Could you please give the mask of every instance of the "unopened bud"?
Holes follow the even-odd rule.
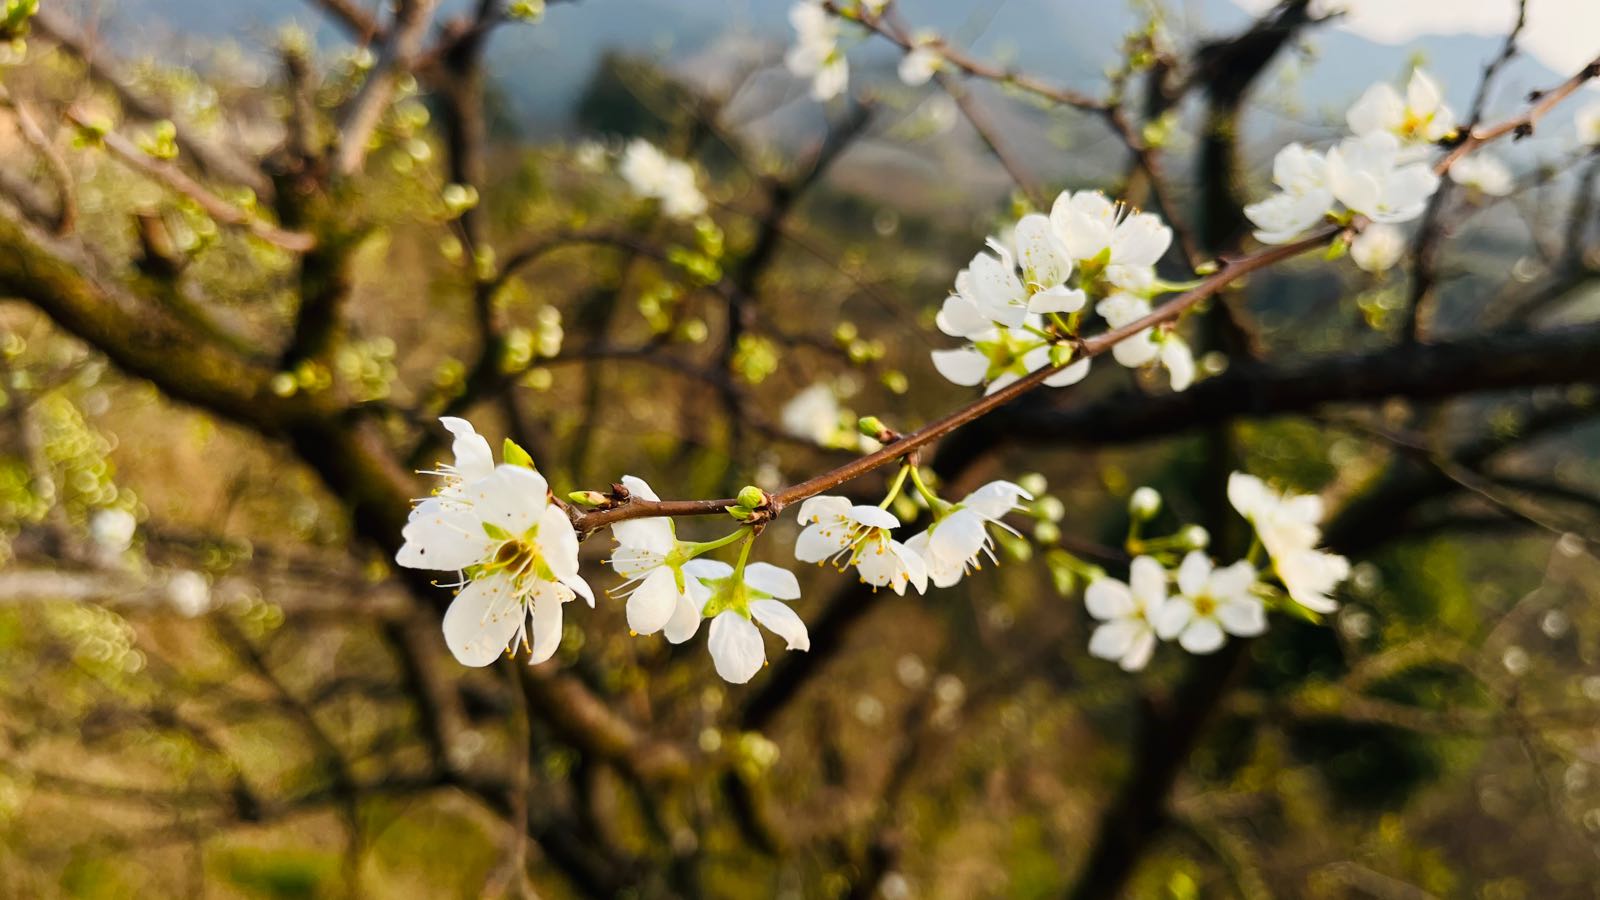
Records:
[[[1071,345],[1058,343],[1051,346],[1049,352],[1049,357],[1051,365],[1055,367],[1060,367],[1065,365],[1072,360],[1074,349]]]
[[[768,498],[764,491],[753,485],[745,485],[737,495],[738,505],[752,510],[763,506],[767,503]]]
[[[591,490],[578,490],[568,494],[566,499],[575,504],[590,507],[602,506],[608,502],[608,498],[599,492]]]
[[[857,425],[858,431],[863,435],[875,439],[889,430],[881,420],[874,416],[867,416],[859,419]]]
[[[754,512],[752,508],[742,505],[735,505],[727,508],[727,511],[730,516],[739,521],[747,521],[753,516]]]
[[[1135,490],[1130,497],[1128,507],[1130,515],[1140,521],[1147,521],[1155,517],[1160,511],[1162,504],[1162,498],[1156,490],[1147,486],[1142,486]]]
[[[1201,550],[1208,547],[1210,538],[1209,533],[1204,527],[1197,525],[1188,525],[1181,530],[1178,536],[1180,540],[1188,549]]]
[[[1043,544],[1053,544],[1060,540],[1061,532],[1057,525],[1048,521],[1043,521],[1036,524],[1033,530],[1033,537],[1036,543]]]

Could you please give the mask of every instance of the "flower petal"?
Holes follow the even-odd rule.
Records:
[[[747,586],[779,600],[791,600],[800,598],[800,589],[798,581],[793,573],[788,570],[764,562],[757,562],[746,565],[744,573],[744,580]]]
[[[463,487],[465,499],[472,505],[474,512],[482,521],[502,529],[514,535],[521,535],[539,522],[548,505],[548,484],[541,474],[520,466],[500,465],[491,475]]]
[[[1218,649],[1225,643],[1226,637],[1219,623],[1213,618],[1195,618],[1180,635],[1178,642],[1188,652],[1200,655],[1212,653]]]
[[[760,669],[765,661],[765,650],[759,630],[748,620],[736,612],[729,610],[718,614],[711,622],[708,641],[708,648],[718,675],[728,682],[739,684],[747,683]]]
[[[452,601],[443,618],[443,632],[447,646],[458,661],[466,666],[483,667],[493,663],[504,653],[520,627],[525,613],[521,601],[514,596],[512,582],[508,576],[501,574],[480,579],[468,584]]]
[[[1192,551],[1183,558],[1177,573],[1177,586],[1182,593],[1191,597],[1200,595],[1206,590],[1214,565],[1205,553],[1198,551]]]
[[[487,440],[477,433],[471,423],[461,418],[447,416],[440,419],[441,424],[454,436],[452,448],[456,473],[466,482],[472,482],[489,476],[495,468],[492,452]]]
[[[796,612],[785,603],[775,600],[760,599],[750,602],[750,611],[755,620],[772,632],[785,640],[787,649],[807,651],[810,645],[806,626]]]
[[[402,530],[403,545],[396,555],[397,564],[408,568],[442,570],[458,570],[483,561],[498,543],[486,535],[476,514],[469,509],[430,499],[418,506]]]
[[[533,589],[530,607],[531,630],[530,639],[531,645],[529,665],[545,662],[553,656],[561,641],[564,603],[572,598],[572,593],[562,586],[551,582],[538,582]]]
[[[1089,584],[1085,590],[1084,597],[1087,608],[1091,616],[1102,621],[1114,620],[1131,615],[1136,608],[1127,585],[1120,581],[1110,578],[1099,578]]]
[[[675,575],[672,569],[662,565],[645,578],[627,599],[626,616],[630,630],[642,635],[653,634],[665,627],[674,614],[679,598]]]

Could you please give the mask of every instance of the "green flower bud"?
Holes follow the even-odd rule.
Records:
[[[1201,550],[1209,546],[1210,534],[1204,527],[1197,525],[1188,525],[1179,532],[1178,538],[1188,549]]]
[[[869,437],[876,438],[881,434],[889,430],[880,419],[874,416],[867,416],[859,419],[857,423],[857,430],[863,435]]]
[[[737,498],[739,506],[748,508],[752,510],[765,505],[768,499],[764,491],[754,485],[746,485],[739,491]]]
[[[567,496],[568,500],[575,504],[588,507],[597,507],[603,505],[607,502],[607,497],[599,492],[592,490],[580,490],[571,492]]]

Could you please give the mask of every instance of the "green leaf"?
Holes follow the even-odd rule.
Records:
[[[537,468],[530,454],[509,437],[504,440],[502,453],[505,464],[520,466],[537,471]]]

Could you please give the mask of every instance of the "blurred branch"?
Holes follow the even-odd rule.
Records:
[[[77,215],[74,182],[65,160],[49,137],[42,129],[28,104],[10,95],[4,86],[0,84],[0,105],[9,108],[15,117],[19,130],[25,141],[41,159],[51,180],[56,185],[58,201],[53,223],[56,234],[65,235],[73,230]]]
[[[68,109],[67,118],[80,128],[92,131],[112,154],[139,173],[190,199],[209,216],[221,224],[243,229],[258,238],[288,251],[301,253],[314,249],[316,242],[313,236],[280,228],[221,198],[190,177],[173,163],[151,157],[130,141],[113,131],[99,131],[94,123],[77,111]]]
[[[384,37],[384,43],[377,63],[346,110],[339,127],[339,141],[335,156],[334,171],[343,176],[353,175],[362,167],[373,135],[390,103],[400,77],[413,71],[423,38],[439,0],[399,0],[394,20]]]
[[[32,27],[66,52],[82,61],[95,81],[105,85],[116,95],[124,111],[139,120],[147,122],[167,121],[174,124],[177,144],[186,158],[191,158],[203,173],[247,186],[261,198],[271,198],[273,186],[251,159],[198,138],[176,121],[171,111],[138,91],[132,82],[106,54],[103,48],[94,45],[64,13],[47,3],[42,5],[32,20]]]

